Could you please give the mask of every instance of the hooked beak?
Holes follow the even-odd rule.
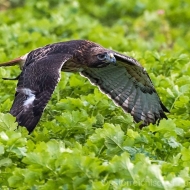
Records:
[[[114,63],[112,64],[116,65],[116,58],[115,58],[113,53],[107,53],[106,58],[106,62],[109,63]]]

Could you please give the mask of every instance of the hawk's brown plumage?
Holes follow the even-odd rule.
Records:
[[[9,62],[0,64],[0,66],[8,66],[18,64],[20,64],[22,71],[18,79],[19,79],[13,104],[10,113],[15,117],[20,126],[25,126],[31,133],[39,121],[45,107],[49,100],[56,86],[60,79],[60,71],[79,72],[97,86],[127,112],[131,114],[136,122],[143,121],[145,126],[150,123],[154,123],[159,119],[166,118],[165,112],[169,112],[162,103],[147,73],[144,69],[135,59],[108,49],[106,49],[95,43],[84,40],[74,40],[72,41],[62,42],[48,45],[44,47],[36,49],[21,57],[13,60]]]

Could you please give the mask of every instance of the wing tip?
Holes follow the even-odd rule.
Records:
[[[19,126],[25,127],[28,131],[30,135],[35,128],[38,123],[40,118],[36,117],[31,117],[31,115],[29,114],[23,113],[16,115],[14,114],[10,111],[11,114],[16,117],[16,122],[18,123],[18,127]]]
[[[159,125],[160,121],[163,119],[168,119],[167,115],[163,112],[169,112],[166,107],[162,104],[164,106],[164,110],[162,106],[162,110],[159,111],[159,113],[155,113],[153,114],[153,118],[152,118],[145,116],[147,117],[143,120],[138,120],[140,119],[136,120],[136,119],[133,115],[133,117],[136,123],[137,121],[137,123],[141,122],[143,123],[139,125],[139,128],[142,129],[142,128],[147,126],[152,123],[152,124],[156,124]]]
[[[170,113],[170,111],[166,108],[162,102],[160,102],[161,108],[162,108],[164,112]]]

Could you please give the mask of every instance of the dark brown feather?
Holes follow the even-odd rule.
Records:
[[[22,73],[21,73],[17,87],[17,91],[15,95],[15,99],[11,108],[10,113],[15,116],[17,121],[19,125],[24,126],[28,129],[29,132],[32,132],[39,120],[45,107],[49,100],[60,78],[60,72],[61,68],[65,61],[67,61],[70,57],[66,55],[64,56],[59,56],[55,57],[51,55],[49,56],[35,61],[25,67],[24,68]],[[31,100],[27,105],[27,101],[31,98]]]

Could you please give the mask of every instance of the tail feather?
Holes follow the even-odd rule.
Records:
[[[19,65],[21,70],[22,70],[23,67],[28,56],[28,53],[24,55],[9,61],[8,62],[0,63],[0,67],[6,66],[10,66]]]
[[[20,57],[15,59],[14,59],[10,61],[6,62],[0,64],[0,67],[5,66],[9,66],[20,65],[22,63],[23,59]]]

